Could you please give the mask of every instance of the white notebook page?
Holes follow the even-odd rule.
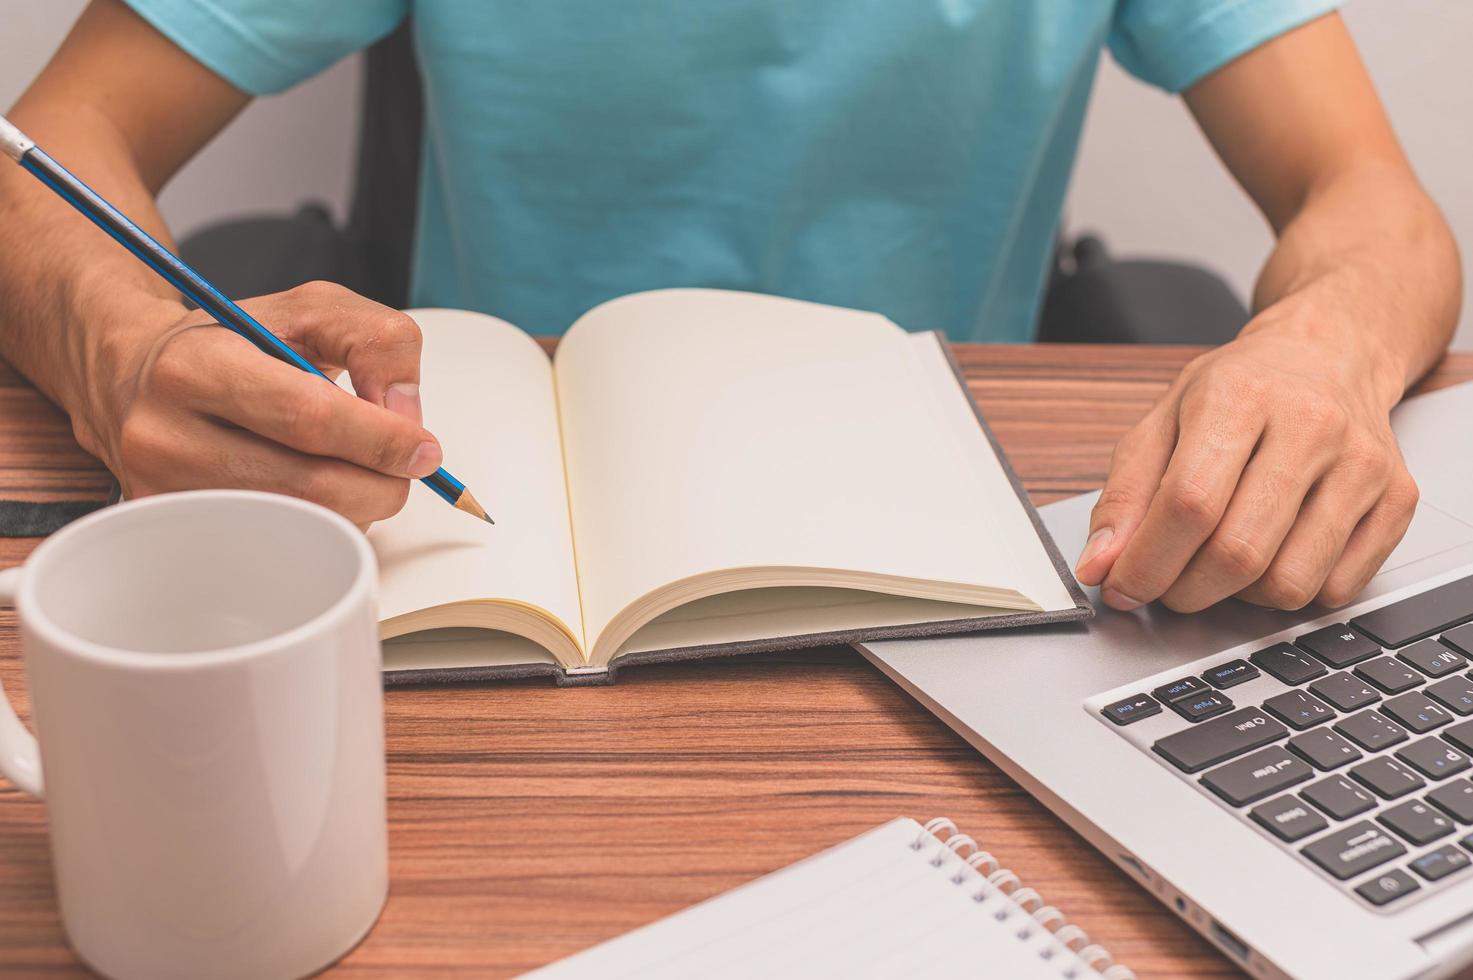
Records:
[[[638,978],[836,977],[863,978],[996,976],[1028,980],[1100,977],[1046,929],[912,819],[897,819],[825,852],[653,924],[527,975],[542,980]]]
[[[426,425],[440,438],[448,466],[472,490],[498,523],[492,528],[451,507],[423,487],[413,486],[404,508],[395,518],[375,525],[368,536],[380,563],[380,619],[387,619],[444,604],[494,597],[525,603],[548,611],[581,640],[583,630],[565,490],[551,363],[535,341],[507,323],[479,314],[448,310],[412,310],[424,334],[421,384]]]
[[[591,646],[623,608],[653,590],[718,570],[772,567],[842,569],[877,577],[1014,589],[1032,601],[1011,608],[1068,609],[1074,605],[933,337],[911,335],[877,314],[752,294],[686,289],[637,294],[606,303],[578,320],[558,350],[556,371],[586,631]]]

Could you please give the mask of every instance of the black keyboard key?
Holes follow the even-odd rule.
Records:
[[[1369,879],[1356,887],[1356,892],[1373,906],[1380,907],[1415,891],[1420,888],[1420,884],[1400,869],[1392,869]]]
[[[1441,737],[1467,752],[1473,752],[1473,721],[1468,721],[1451,726],[1440,733]]]
[[[1115,724],[1124,726],[1160,713],[1162,709],[1160,704],[1152,697],[1142,693],[1125,698],[1105,706],[1101,713]]]
[[[1329,823],[1317,812],[1294,795],[1286,795],[1262,804],[1250,811],[1251,818],[1286,843],[1291,843],[1327,828]]]
[[[1452,833],[1455,828],[1453,821],[1437,809],[1419,800],[1412,800],[1387,809],[1378,816],[1378,820],[1415,846],[1421,846]]]
[[[1250,655],[1249,659],[1253,664],[1286,684],[1297,685],[1321,676],[1327,672],[1324,664],[1288,643],[1280,643]]]
[[[1295,641],[1296,645],[1308,651],[1334,668],[1344,668],[1381,653],[1380,644],[1347,625],[1336,623],[1300,637]]]
[[[1423,691],[1435,701],[1460,715],[1468,715],[1473,712],[1473,680],[1464,675],[1456,675],[1429,685]]]
[[[1382,829],[1367,821],[1362,821],[1322,837],[1303,848],[1300,852],[1340,881],[1348,879],[1406,853],[1406,848]]]
[[[1433,702],[1422,691],[1412,691],[1387,700],[1381,705],[1380,710],[1403,725],[1415,734],[1421,734],[1432,730],[1450,721],[1453,717],[1447,709]]]
[[[1466,779],[1460,779],[1435,788],[1427,794],[1426,799],[1461,823],[1473,824],[1473,783]]]
[[[1350,712],[1381,700],[1381,695],[1372,687],[1364,681],[1345,672],[1339,672],[1314,682],[1309,687],[1310,691],[1342,712]]]
[[[1375,711],[1363,711],[1335,723],[1334,728],[1368,751],[1375,751],[1405,741],[1409,736],[1406,730]]]
[[[1264,701],[1263,707],[1270,713],[1297,730],[1303,730],[1330,719],[1335,716],[1329,706],[1311,694],[1300,689],[1279,694]]]
[[[1426,785],[1425,781],[1414,772],[1390,757],[1380,757],[1358,764],[1349,771],[1349,776],[1368,787],[1384,799],[1395,799],[1422,788]]]
[[[1435,678],[1443,677],[1456,671],[1467,664],[1467,659],[1461,654],[1448,648],[1434,639],[1429,638],[1417,642],[1399,651],[1397,655],[1400,660],[1413,666],[1430,677]]]
[[[1449,844],[1426,853],[1412,860],[1408,866],[1429,881],[1437,881],[1469,866],[1473,861],[1468,854]]]
[[[1359,664],[1353,671],[1356,675],[1368,681],[1387,694],[1396,694],[1420,685],[1424,680],[1423,675],[1391,657],[1379,657]]]
[[[1362,753],[1337,733],[1327,728],[1319,728],[1293,737],[1286,743],[1289,749],[1321,771],[1329,771],[1362,758]]]
[[[1152,749],[1186,773],[1193,773],[1270,743],[1288,734],[1287,728],[1256,708],[1244,708],[1162,738],[1154,743]]]
[[[1258,669],[1243,659],[1235,659],[1209,669],[1202,674],[1203,680],[1219,688],[1225,689],[1261,676]]]
[[[1311,778],[1314,772],[1308,765],[1281,746],[1263,749],[1213,770],[1202,777],[1202,783],[1233,806],[1245,806]]]
[[[1473,575],[1429,590],[1357,617],[1349,624],[1380,642],[1383,647],[1400,647],[1473,619]]]
[[[1426,737],[1397,750],[1395,755],[1432,780],[1441,780],[1473,767],[1467,755],[1451,747],[1447,742],[1435,737]]]
[[[1306,787],[1301,791],[1301,795],[1336,820],[1344,820],[1373,808],[1378,804],[1375,797],[1368,791],[1352,782],[1343,775],[1326,778]]]
[[[1473,623],[1469,623],[1446,632],[1440,637],[1443,643],[1467,656],[1473,656]]]
[[[1161,701],[1166,703],[1193,695],[1210,691],[1209,687],[1204,682],[1193,676],[1186,676],[1151,691],[1152,695]]]
[[[1234,708],[1233,702],[1225,695],[1215,691],[1208,690],[1204,693],[1191,695],[1169,703],[1170,707],[1189,721],[1198,722],[1226,713]]]

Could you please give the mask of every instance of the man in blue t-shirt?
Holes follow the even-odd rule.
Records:
[[[1029,338],[1091,83],[1102,47],[1139,78],[1178,93],[1279,238],[1254,290],[1255,317],[1236,340],[1197,359],[1118,447],[1077,573],[1120,609],[1157,599],[1178,610],[1197,610],[1232,594],[1277,607],[1345,603],[1361,589],[1406,530],[1417,494],[1389,429],[1388,411],[1449,342],[1461,294],[1456,248],[1438,211],[1418,185],[1331,0],[449,0],[93,0],[58,53],[12,111],[13,121],[156,235],[167,236],[153,199],[161,186],[256,95],[285,89],[381,37],[410,15],[427,101],[413,289],[415,304],[481,309],[539,333],[557,333],[591,305],[634,290],[686,285],[740,288],[877,311],[912,329],[941,329],[956,341]],[[364,524],[396,512],[412,478],[439,466],[440,446],[420,422],[418,331],[408,317],[320,283],[244,304],[319,364],[350,369],[360,400],[329,398],[317,381],[268,358],[181,304],[179,297],[15,167],[0,170],[0,352],[69,412],[80,443],[107,463],[130,496],[191,487],[248,486],[314,498]]]

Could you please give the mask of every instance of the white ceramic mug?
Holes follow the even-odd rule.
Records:
[[[68,526],[41,544],[22,568],[0,572],[0,602],[17,606],[37,739],[30,736],[0,693],[0,770],[22,789],[47,799],[58,901],[69,940],[86,963],[112,978],[295,977],[317,971],[350,950],[370,929],[384,904],[388,878],[380,647],[376,627],[376,565],[362,533],[324,508],[281,496],[243,491],[204,491],[152,497],[103,509]]]

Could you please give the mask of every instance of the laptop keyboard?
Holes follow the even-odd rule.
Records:
[[[1473,876],[1473,708],[1473,579],[1470,575],[1236,658],[1213,657],[1143,682],[1135,693],[1114,692],[1087,702],[1117,730],[1359,900],[1378,909],[1397,909],[1449,882]]]

